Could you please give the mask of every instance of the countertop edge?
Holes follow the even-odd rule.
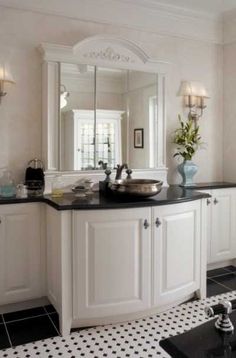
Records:
[[[178,199],[168,200],[156,200],[145,202],[146,201],[135,202],[137,201],[131,202],[121,202],[115,201],[105,205],[105,206],[100,205],[96,205],[86,206],[73,204],[69,205],[60,205],[56,204],[52,201],[49,199],[44,200],[48,205],[59,211],[72,210],[107,210],[114,209],[112,210],[121,209],[129,209],[134,208],[149,207],[169,205],[178,204],[199,200],[206,198],[210,198],[211,196],[209,194],[205,193],[196,193],[199,195],[189,198]]]
[[[22,203],[33,203],[38,202],[45,203],[50,206],[59,211],[70,210],[97,210],[120,209],[136,208],[145,207],[160,206],[176,204],[193,201],[200,200],[211,196],[207,193],[202,193],[198,191],[194,191],[194,196],[187,196],[182,198],[164,199],[156,199],[151,198],[147,200],[133,201],[108,201],[104,203],[92,204],[87,204],[82,203],[74,204],[60,204],[55,202],[52,198],[46,196],[40,197],[16,198],[8,198],[0,199],[0,205],[15,204]]]

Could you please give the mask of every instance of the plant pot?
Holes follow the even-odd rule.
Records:
[[[196,173],[197,173],[198,167],[198,166],[191,161],[189,160],[187,160],[185,161],[179,165],[178,166],[178,170],[182,177],[182,182],[180,185],[185,187],[190,186],[192,186],[197,185],[193,183],[193,178]]]

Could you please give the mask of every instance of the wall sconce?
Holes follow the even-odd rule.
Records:
[[[11,73],[8,67],[7,69],[5,65],[2,66],[0,66],[0,104],[1,102],[2,97],[3,97],[8,93],[4,91],[5,84],[8,83],[15,84],[15,82]]]
[[[69,97],[69,93],[66,89],[65,85],[61,84],[60,87],[60,109],[64,108],[67,104],[67,98]]]
[[[195,81],[182,81],[177,95],[179,96],[183,96],[185,99],[185,106],[189,108],[189,117],[193,118],[195,121],[199,119],[203,115],[203,111],[206,107],[205,100],[206,98],[210,98],[204,86],[201,82]]]

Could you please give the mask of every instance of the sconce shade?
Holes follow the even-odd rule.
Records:
[[[0,65],[0,81],[2,81],[10,83],[15,84],[15,82],[11,73],[10,69],[8,68],[4,65]]]
[[[60,109],[64,108],[67,104],[67,98],[69,97],[69,93],[66,89],[65,85],[61,84],[60,87]]]
[[[201,82],[197,81],[182,81],[178,92],[177,95],[180,96],[195,96],[199,97],[210,98],[208,93],[205,87]]]

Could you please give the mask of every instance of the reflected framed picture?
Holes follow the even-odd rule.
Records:
[[[136,128],[138,129],[134,129],[134,148],[144,148],[144,129],[142,128]]]

